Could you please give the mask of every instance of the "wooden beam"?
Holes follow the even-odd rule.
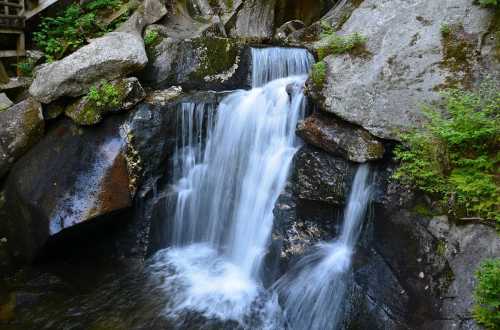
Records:
[[[36,15],[50,6],[57,2],[59,0],[40,0],[40,1],[39,5],[35,8],[29,11],[26,11],[25,14],[26,19],[30,19],[32,17]]]

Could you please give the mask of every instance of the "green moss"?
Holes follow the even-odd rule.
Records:
[[[442,35],[443,57],[441,66],[447,69],[452,74],[447,79],[445,86],[438,86],[443,89],[460,87],[471,88],[473,81],[473,75],[472,68],[475,55],[475,48],[476,40],[473,35],[466,33],[462,25],[458,24],[459,25],[444,25],[441,29]]]
[[[419,215],[425,217],[429,218],[433,216],[434,214],[434,213],[428,205],[421,203],[419,203],[414,206],[413,211]]]
[[[126,87],[125,82],[110,83],[104,81],[99,84],[92,86],[86,96],[85,96],[80,100],[70,105],[66,110],[66,114],[79,124],[84,125],[92,125],[100,122],[105,113],[118,109],[122,104],[126,96]]]
[[[158,31],[152,30],[147,30],[147,31],[144,37],[144,43],[146,47],[152,47],[157,44],[160,39],[160,35],[159,35]]]
[[[436,246],[436,253],[440,256],[442,257],[445,256],[447,248],[446,242],[442,240],[439,240]]]
[[[216,75],[229,70],[239,61],[239,51],[240,51],[237,41],[232,39],[213,37],[214,38],[205,37],[203,38],[194,39],[194,48],[199,51],[199,64],[197,70],[191,74],[191,78],[198,79],[202,79],[206,77]]]

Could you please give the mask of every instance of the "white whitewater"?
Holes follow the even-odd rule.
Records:
[[[331,330],[338,329],[341,321],[342,308],[347,288],[347,282],[346,277],[350,268],[352,255],[362,227],[362,223],[370,200],[371,190],[369,182],[369,165],[361,165],[358,169],[353,183],[352,188],[344,214],[344,221],[340,236],[335,240],[329,243],[321,243],[316,246],[316,251],[300,260],[293,268],[276,283],[274,287],[282,299],[285,317],[290,328],[296,330]]]
[[[224,99],[215,111],[202,104],[186,104],[182,106],[181,135],[175,158],[175,168],[177,200],[171,240],[174,247],[156,253],[152,270],[153,274],[165,276],[163,287],[174,300],[168,311],[172,315],[194,310],[209,318],[238,321],[243,323],[257,297],[263,290],[260,279],[261,266],[269,244],[273,221],[273,210],[275,203],[285,184],[292,159],[298,147],[295,134],[296,123],[303,117],[304,99],[302,91],[312,59],[307,50],[299,49],[272,48],[252,50],[253,66],[254,85],[259,86],[247,91],[235,91]],[[296,87],[287,89],[290,84]]]

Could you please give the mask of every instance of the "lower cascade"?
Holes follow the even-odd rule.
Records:
[[[339,237],[331,242],[317,244],[315,252],[301,259],[291,270],[275,283],[274,287],[283,299],[284,313],[290,328],[299,330],[306,329],[319,330],[338,329],[342,318],[342,307],[347,289],[347,277],[351,262],[351,258],[362,227],[362,223],[370,200],[371,188],[369,182],[369,165],[361,165],[358,169],[353,182],[352,188],[344,214],[344,223]]]

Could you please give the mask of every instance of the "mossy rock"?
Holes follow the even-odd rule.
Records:
[[[75,122],[80,125],[93,125],[99,123],[105,115],[109,113],[125,111],[131,108],[145,97],[145,93],[140,84],[137,78],[128,78],[114,81],[110,83],[105,83],[113,91],[113,95],[112,99],[107,99],[101,100],[90,97],[90,93],[69,105],[65,110],[65,114]],[[102,86],[96,88],[97,94],[97,98],[101,97],[98,92]]]

